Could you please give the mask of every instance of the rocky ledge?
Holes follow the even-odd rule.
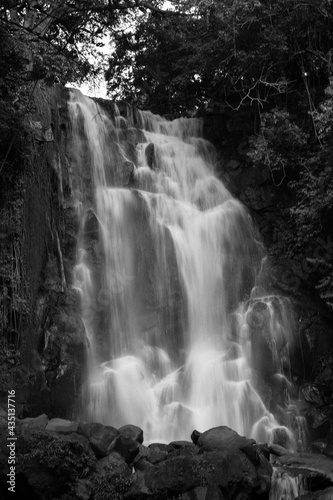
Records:
[[[217,427],[202,433],[194,430],[189,441],[176,441],[167,443],[152,443],[146,446],[142,429],[134,425],[126,425],[118,429],[98,423],[75,422],[57,418],[49,419],[45,414],[35,417],[16,421],[16,445],[15,486],[17,497],[21,500],[123,500],[167,500],[238,500],[257,499],[268,500],[274,470],[269,460],[274,454],[275,464],[283,473],[289,468],[292,475],[298,469],[302,469],[302,473],[312,478],[314,489],[321,489],[315,483],[315,478],[326,481],[319,483],[328,488],[333,485],[333,460],[317,456],[316,463],[311,455],[291,454],[280,446],[261,444],[240,435],[226,426]],[[8,440],[7,416],[3,413],[0,417],[0,484],[1,498],[14,498],[8,491]],[[326,463],[320,465],[320,458]],[[324,500],[329,497],[315,497]],[[303,497],[307,500],[313,497]]]

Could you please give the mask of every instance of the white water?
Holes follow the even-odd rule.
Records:
[[[73,90],[69,106],[73,129],[72,157],[74,188],[81,224],[74,284],[81,294],[83,318],[90,347],[88,383],[82,398],[86,419],[119,427],[129,422],[143,428],[146,442],[188,439],[194,429],[201,431],[220,425],[227,425],[243,435],[251,436],[260,441],[273,442],[277,434],[283,435],[284,445],[294,447],[293,433],[268,411],[255,388],[259,352],[254,347],[254,335],[261,334],[272,352],[273,373],[282,374],[281,347],[286,348],[292,336],[290,309],[285,299],[266,295],[264,288],[265,253],[249,216],[243,206],[232,197],[214,173],[215,151],[202,137],[202,122],[198,119],[181,119],[170,122],[146,112],[121,116],[116,108],[112,120],[92,101]],[[121,186],[122,168],[135,163],[134,180],[136,191]],[[85,224],[92,213],[99,232],[99,237],[90,244]],[[134,120],[141,131],[134,153],[125,140],[133,134]],[[146,148],[153,143],[154,153],[150,162],[146,159]]]
[[[307,486],[306,479],[300,474],[293,477],[289,474],[283,470],[273,467],[272,483],[270,491],[269,500],[293,500],[297,497],[307,492]]]

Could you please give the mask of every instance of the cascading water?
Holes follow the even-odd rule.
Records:
[[[293,500],[297,497],[307,492],[307,483],[305,478],[300,474],[292,476],[288,474],[284,471],[277,468],[273,468],[272,482],[272,486],[270,491],[269,500]]]
[[[216,177],[214,171],[215,149],[202,138],[202,121],[198,119],[178,119],[171,122],[146,112],[129,112],[123,117],[114,105],[109,115],[94,102],[77,91],[71,91],[69,110],[73,128],[72,152],[73,190],[76,196],[81,226],[79,235],[77,264],[74,272],[74,286],[80,291],[83,317],[89,344],[88,382],[83,394],[83,410],[87,419],[119,427],[129,422],[144,428],[145,441],[187,439],[194,428],[202,432],[217,425],[227,425],[241,434],[263,441],[284,440],[285,446],[294,447],[294,437],[288,427],[282,401],[277,406],[279,417],[275,418],[258,394],[258,376],[275,375],[280,385],[284,380],[281,352],[291,340],[291,314],[287,299],[266,295],[264,291],[265,253],[247,212]]]

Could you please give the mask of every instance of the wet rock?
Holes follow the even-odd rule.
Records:
[[[155,167],[155,146],[153,143],[149,143],[146,148],[145,151],[145,153],[147,164],[150,168],[154,169]]]
[[[27,430],[18,436],[17,447],[19,452],[18,456],[16,473],[28,484],[34,494],[34,498],[52,498],[57,497],[60,492],[70,490],[79,477],[83,479],[93,471],[96,463],[96,459],[90,447],[86,438],[77,434],[64,435],[60,435],[54,432],[40,431],[29,431]]]
[[[235,431],[226,426],[220,426],[211,429],[203,433],[198,437],[197,441],[197,445],[205,451],[220,450],[225,450],[242,449],[255,444],[254,440],[241,436]],[[194,433],[192,433],[192,437]]]
[[[114,451],[118,452],[127,464],[131,464],[139,453],[140,451],[139,443],[130,437],[127,437],[123,435],[118,435],[111,444],[108,450],[108,454]]]
[[[312,428],[312,429],[316,429],[324,425],[324,424],[328,424],[331,420],[333,415],[333,405],[328,405],[320,408],[312,407],[305,413]]]
[[[28,429],[28,430],[32,431],[33,430],[37,430],[44,431],[49,421],[47,416],[46,414],[42,414],[37,417],[31,418],[26,418],[18,421],[18,429],[23,432]]]
[[[325,404],[325,398],[320,387],[321,386],[319,386],[315,384],[308,384],[304,386],[303,386],[301,390],[301,394],[305,401],[311,404],[317,405],[321,406]]]
[[[182,455],[183,456],[193,456],[199,454],[200,450],[200,448],[194,444],[188,441],[174,441],[169,444],[167,449],[169,458]]]
[[[269,458],[270,453],[268,444],[267,443],[263,443],[261,444],[257,444],[258,447],[261,451],[267,460],[269,460],[270,456]]]
[[[320,491],[306,493],[296,497],[295,500],[332,500],[333,498],[333,487],[330,487],[323,490],[318,490]]]
[[[134,178],[135,166],[133,162],[131,161],[124,161],[122,165],[121,174],[121,185],[125,187],[130,187],[132,186],[134,182]]]
[[[302,453],[296,454],[296,453],[279,457],[276,461],[279,465],[288,466],[288,468],[296,469],[300,469],[304,470],[311,471],[311,476],[320,479],[324,479],[333,482],[333,461],[329,458],[318,454]]]
[[[243,453],[238,450],[224,450],[218,451],[208,452],[204,454],[195,456],[181,456],[168,459],[158,464],[150,471],[145,474],[145,484],[155,495],[159,494],[162,497],[166,492],[176,494],[187,492],[201,486],[210,487],[215,487],[221,490],[226,499],[234,499],[236,492],[243,491],[247,494],[254,492],[268,492],[270,485],[270,478],[272,470],[270,464],[266,461],[260,475],[254,465],[247,459]]]
[[[118,430],[111,426],[105,426],[99,423],[80,423],[78,428],[78,432],[86,436],[89,440],[90,445],[95,454],[97,458],[102,458],[108,456],[108,450],[111,444],[117,436],[119,434]]]
[[[290,450],[289,450],[286,448],[277,444],[271,444],[268,446],[269,452],[269,453],[273,455],[278,456],[290,455]]]
[[[175,449],[180,449],[186,447],[194,447],[194,445],[192,442],[188,441],[173,441],[169,443],[169,446]]]
[[[78,479],[72,488],[75,495],[79,500],[90,500],[91,496],[91,488],[88,487],[87,481]]]
[[[164,460],[165,460],[168,455],[169,454],[165,451],[161,451],[157,449],[153,450],[149,452],[148,458],[149,462],[153,464],[156,464]]]
[[[319,453],[323,453],[327,447],[328,444],[327,439],[319,439],[312,442],[311,443],[311,447],[312,451]]]
[[[129,500],[144,499],[148,498],[153,496],[152,492],[147,488],[145,481],[145,474],[140,471],[136,471],[132,476],[132,484],[128,491],[124,494],[124,498]]]
[[[57,418],[52,418],[47,424],[45,428],[46,431],[55,432],[65,434],[69,434],[77,431],[79,424],[78,422],[73,422],[65,419]]]
[[[158,461],[156,462],[150,462],[147,457],[140,457],[139,459],[134,461],[133,466],[136,472],[137,471],[145,472],[154,468],[154,463],[158,463]],[[165,458],[164,456],[163,460]]]
[[[157,449],[161,451],[168,451],[168,449],[169,445],[164,443],[153,443],[148,446],[148,447],[150,450]]]
[[[143,430],[135,425],[132,425],[128,424],[130,425],[125,425],[118,429],[118,432],[127,438],[131,438],[141,444],[142,444],[144,439],[143,436]]]
[[[97,473],[107,473],[108,477],[118,477],[122,476],[125,477],[130,476],[132,472],[131,469],[120,454],[113,451],[108,456],[103,458],[97,462],[96,469]]]

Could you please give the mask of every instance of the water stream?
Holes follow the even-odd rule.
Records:
[[[84,418],[118,427],[127,423],[136,424],[144,430],[145,442],[187,439],[195,428],[200,431],[226,424],[241,434],[266,442],[274,441],[295,449],[297,437],[288,423],[288,346],[292,340],[292,309],[288,299],[265,292],[266,255],[262,243],[247,211],[228,191],[215,174],[216,154],[213,146],[202,138],[202,119],[184,119],[169,121],[149,113],[111,107],[109,112],[77,91],[70,91],[69,111],[72,125],[72,166],[73,190],[80,221],[77,263],[74,272],[74,285],[81,295],[82,315],[89,344],[88,380],[83,395]],[[273,409],[267,407],[259,393],[265,393],[267,379],[274,380],[280,395]]]

